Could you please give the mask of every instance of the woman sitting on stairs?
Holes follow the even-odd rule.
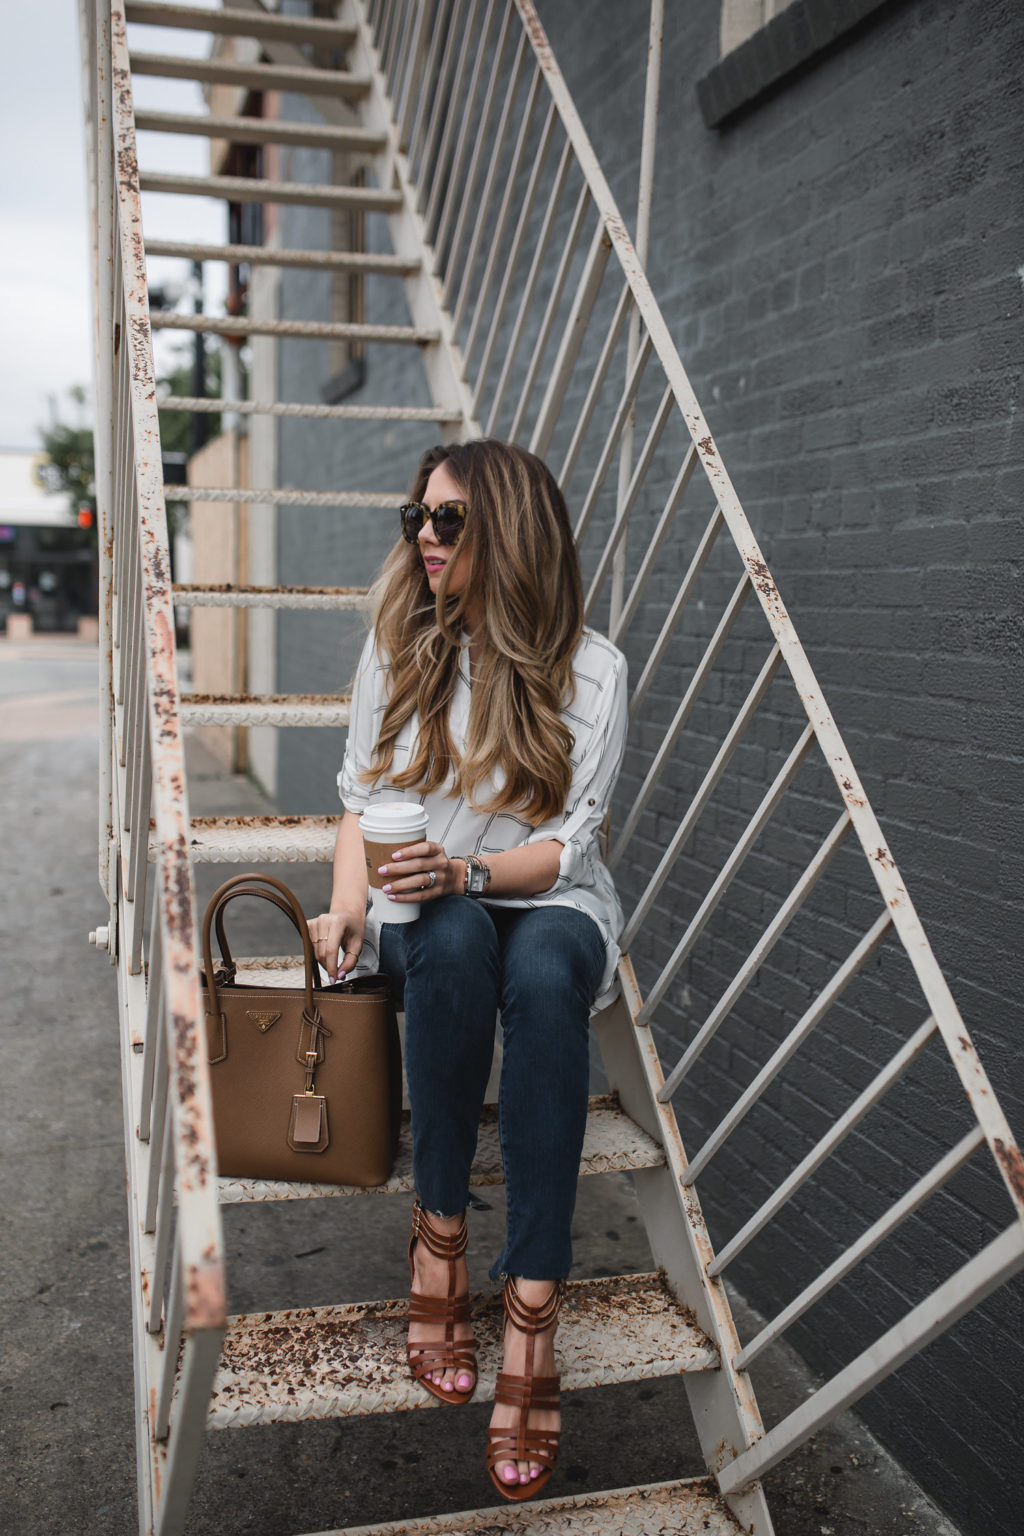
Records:
[[[401,534],[375,589],[376,620],[356,672],[347,749],[339,782],[345,813],[337,837],[331,910],[309,922],[317,954],[332,978],[356,968],[386,970],[404,999],[416,1197],[409,1249],[411,1285],[408,1361],[413,1376],[443,1403],[465,1404],[476,1387],[476,1346],[470,1322],[465,1210],[498,1013],[503,1031],[499,1126],[507,1199],[507,1241],[490,1274],[504,1281],[505,1367],[498,1377],[487,1462],[493,1482],[506,1499],[529,1498],[546,1483],[557,1459],[560,1422],[554,1336],[571,1255],[571,1226],[588,1104],[590,1011],[613,994],[622,913],[597,841],[622,758],[626,727],[625,661],[609,642],[584,626],[581,579],[565,502],[553,476],[536,457],[514,446],[488,440],[432,448],[419,465],[411,502],[401,509]],[[382,872],[390,901],[423,903],[417,922],[379,925],[366,910],[367,882],[359,815],[371,802],[417,797],[429,812],[428,839],[397,850]]]

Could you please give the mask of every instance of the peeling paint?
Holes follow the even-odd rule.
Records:
[[[1008,1184],[1018,1204],[1024,1205],[1024,1160],[1018,1147],[1012,1144],[1008,1145],[1000,1138],[996,1138],[993,1144],[995,1153]]]

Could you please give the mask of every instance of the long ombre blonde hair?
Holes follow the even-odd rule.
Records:
[[[387,703],[367,780],[375,783],[392,769],[397,734],[416,712],[419,733],[408,765],[389,780],[397,787],[427,793],[440,788],[453,773],[454,789],[482,811],[510,811],[537,825],[564,810],[571,781],[570,753],[575,741],[561,714],[574,695],[573,658],[583,630],[583,591],[565,500],[552,474],[537,457],[518,447],[490,439],[434,447],[423,456],[413,485],[412,500],[422,501],[430,475],[442,462],[460,488],[468,510],[457,556],[467,575],[458,596],[448,592],[454,560],[449,560],[434,598],[418,546],[401,541],[392,552],[375,587],[377,645],[390,664]],[[460,758],[450,736],[449,713],[458,674],[466,608],[471,599],[479,602],[483,625],[473,638],[479,648],[465,750]]]

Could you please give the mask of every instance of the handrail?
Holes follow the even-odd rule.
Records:
[[[868,937],[808,1002],[746,1092],[718,1115],[692,1169],[680,1153],[679,1180],[688,1191],[776,1074],[805,1043],[867,957],[897,940],[925,999],[928,1037],[941,1038],[978,1127],[969,1145],[987,1144],[1017,1225],[904,1320],[915,1349],[963,1311],[963,1283],[980,1297],[1024,1262],[1024,1162],[954,1002],[872,808],[733,485],[531,0],[514,1],[532,56],[524,67],[520,39],[508,35],[486,50],[487,25],[464,0],[438,0],[432,7],[435,60],[442,51],[442,31],[469,56],[476,30],[491,73],[484,102],[420,74],[417,89],[449,112],[446,134],[473,143],[473,165],[398,124],[392,146],[405,178],[418,189],[437,283],[460,300],[454,329],[466,384],[489,432],[527,439],[537,453],[569,441],[564,481],[578,466],[584,477],[574,503],[591,613],[603,612],[617,641],[624,644],[673,523],[701,486],[714,511],[697,510],[696,527],[704,531],[682,577],[632,696],[631,729],[644,731],[644,756],[631,775],[643,781],[622,818],[611,861],[629,880],[634,865],[659,859],[625,928],[628,942],[637,942],[718,786],[744,731],[787,674],[798,694],[803,732],[744,828],[742,816],[709,889],[643,1002],[627,964],[622,972],[634,1028],[648,1030],[721,899],[757,843],[815,743],[840,800],[840,821],[815,833],[817,848],[772,920],[745,950],[731,980],[654,1096],[667,1105],[833,859],[850,830],[875,886],[860,932]],[[657,799],[698,709],[706,707],[730,645],[744,644],[744,669],[760,664],[764,648],[749,641],[743,603],[752,591],[774,642],[770,666],[750,687],[745,703],[716,709],[719,747],[710,766],[689,775],[689,800],[675,830]],[[899,1326],[778,1433],[742,1452],[720,1486],[734,1492],[762,1474],[828,1404],[852,1401],[878,1379],[876,1360],[893,1369],[906,1355]],[[916,1059],[923,1036],[921,1029],[874,1067],[876,1078],[765,1205],[765,1221]],[[410,19],[409,0],[351,0],[352,9],[388,30],[389,42],[378,57],[386,94],[408,101],[415,51],[394,46]],[[718,592],[698,626],[704,653],[687,651],[686,686],[652,710],[652,684],[679,642],[699,588]],[[626,598],[625,534],[645,489],[665,507],[637,554],[633,589]],[[496,387],[476,360],[476,337],[501,330],[506,308],[515,317],[509,354]],[[904,1193],[869,1232],[893,1231],[924,1199]],[[875,1239],[865,1234],[831,1265],[838,1275],[869,1254]],[[471,208],[478,225],[475,245],[446,236],[454,209],[462,232]],[[533,356],[516,366],[528,305],[535,309]],[[563,242],[560,262],[547,255],[548,281],[539,278],[539,258],[557,225]],[[914,1187],[930,1195],[941,1186],[949,1152]],[[647,439],[634,465],[631,436],[643,397]],[[725,572],[721,527],[728,528],[743,574]],[[626,318],[625,391],[610,383]],[[544,80],[564,141],[554,138],[536,87]],[[718,1274],[743,1235],[708,1261],[707,1274]],[[503,261],[499,312],[487,295],[492,275]],[[515,270],[532,255],[523,228],[541,231],[527,276]],[[495,233],[494,244],[479,255],[481,226]],[[682,454],[669,441],[681,421],[686,431]],[[604,490],[619,454],[617,494]],[[637,853],[641,832],[654,818],[657,829]],[[524,373],[518,404],[507,405]],[[481,191],[476,167],[489,169]],[[583,444],[593,423],[598,442]],[[546,381],[537,407],[536,380]]]
[[[110,9],[113,125],[117,196],[117,250],[123,288],[123,321],[119,342],[126,355],[130,438],[135,446],[130,465],[123,469],[121,517],[133,520],[141,588],[136,634],[145,651],[146,735],[151,763],[158,891],[156,909],[160,932],[174,1119],[174,1151],[186,1307],[182,1318],[185,1331],[223,1326],[226,1314],[220,1217],[216,1194],[212,1112],[198,976],[193,942],[195,901],[189,853],[189,825],[175,660],[171,574],[132,102],[132,91],[123,0],[112,0]],[[137,846],[145,846],[147,806],[140,800],[134,833]],[[138,891],[133,906],[141,913],[145,903]]]

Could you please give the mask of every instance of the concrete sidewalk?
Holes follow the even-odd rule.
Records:
[[[0,1322],[4,1344],[0,1374],[0,1529],[12,1536],[49,1536],[53,1531],[128,1536],[137,1529],[129,1287],[114,971],[85,940],[107,914],[97,881],[94,649],[41,640],[0,648],[0,809],[6,878],[0,885],[2,992],[0,1016],[4,1109],[0,1140]],[[487,1505],[493,1501],[483,1462],[488,1405],[459,1411],[264,1428],[209,1437],[187,1528],[191,1536],[279,1536]],[[267,1310],[404,1294],[408,1201],[371,1198],[225,1208],[224,1227],[232,1311]],[[777,1536],[957,1536],[850,1414],[767,1479]],[[562,1461],[552,1493],[569,1493],[698,1473],[701,1469],[681,1379],[567,1395]],[[576,1276],[644,1270],[651,1262],[626,1177],[583,1180],[576,1222]],[[206,753],[189,752],[192,814],[269,810],[250,783],[222,775]],[[806,1395],[811,1380],[789,1352],[777,1348],[766,1365],[760,1399],[768,1422]],[[280,951],[283,930],[254,910],[231,927],[241,952]],[[500,1240],[500,1191],[492,1211],[472,1214],[472,1250],[477,1284]],[[316,911],[328,895],[328,870],[311,866],[288,875],[307,911]],[[225,875],[223,867],[201,866],[196,873],[200,904]]]

